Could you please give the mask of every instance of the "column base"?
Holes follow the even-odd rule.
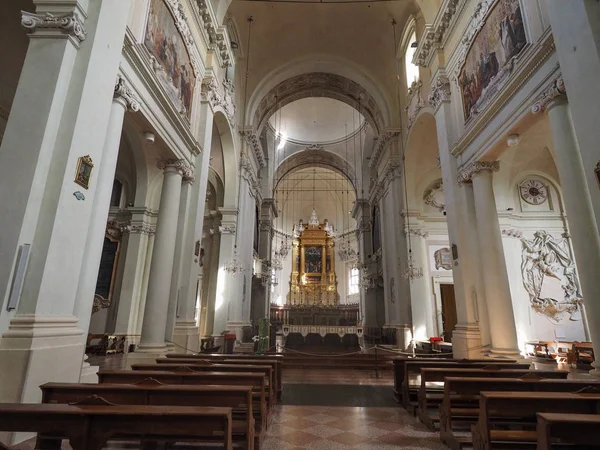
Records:
[[[97,373],[99,369],[99,366],[92,366],[88,361],[88,356],[84,354],[84,358],[81,371],[79,382],[82,383],[98,383]]]
[[[396,329],[396,343],[398,348],[403,351],[412,351],[413,341],[412,326],[408,324],[394,324],[390,327]]]
[[[492,347],[485,355],[495,359],[510,359],[525,360],[519,349],[501,349]]]
[[[185,322],[176,322],[173,335],[173,341],[178,347],[178,352],[193,353],[198,353],[200,350],[200,339],[199,328],[194,321],[189,322]]]
[[[457,359],[479,359],[483,357],[486,349],[482,345],[481,333],[478,324],[470,324],[462,325],[458,324],[454,330],[452,336],[452,341],[453,357]]]
[[[38,386],[48,382],[66,382],[75,383],[79,382],[82,369],[82,357],[84,350],[84,340],[83,331],[78,326],[78,319],[73,316],[59,316],[24,314],[15,316],[11,319],[9,327],[0,340],[0,364],[1,370],[0,403],[36,403],[41,401],[41,391]],[[17,433],[0,433],[0,441],[7,445],[13,445],[31,437],[31,434]]]

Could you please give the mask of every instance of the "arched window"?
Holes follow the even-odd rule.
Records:
[[[405,48],[404,59],[407,87],[410,88],[413,82],[419,81],[419,67],[412,62],[415,53],[418,45],[414,28],[413,29]]]

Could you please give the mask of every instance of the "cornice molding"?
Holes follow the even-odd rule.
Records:
[[[139,101],[137,99],[133,94],[131,89],[125,79],[119,75],[117,78],[115,85],[113,97],[116,100],[121,100],[124,102],[126,109],[130,111],[135,112],[139,111],[140,107]]]
[[[210,0],[192,0],[194,7],[195,17],[200,26],[200,28],[208,48],[215,54],[218,64],[222,68],[230,67],[234,60],[233,52],[231,48],[230,39],[226,27],[217,25],[216,15],[212,7]]]
[[[500,165],[499,161],[475,161],[468,164],[467,166],[460,170],[457,176],[457,180],[460,185],[471,182],[474,175],[484,171],[492,172],[496,172],[500,170]]]
[[[444,0],[433,23],[425,26],[413,59],[413,63],[422,67],[429,67],[438,48],[442,50],[449,37],[451,29],[452,30],[465,6],[469,2],[466,0]]]
[[[558,98],[563,97],[566,99],[566,90],[562,74],[559,74],[550,84],[535,101],[531,109],[533,114],[540,114],[544,112],[550,103]]]
[[[262,148],[255,129],[251,126],[245,126],[240,128],[240,133],[242,137],[246,140],[247,145],[251,147],[254,155],[256,159],[257,163],[261,169],[266,167],[266,162]]]
[[[56,15],[49,12],[42,14],[31,13],[26,11],[21,11],[21,25],[29,34],[30,38],[48,38],[67,37],[78,47],[86,38],[87,32],[84,27],[84,16],[75,11],[72,11],[66,14]]]
[[[381,133],[378,138],[374,146],[369,165],[370,168],[375,168],[378,166],[381,157],[384,153],[390,143],[398,140],[398,138],[401,134],[401,130],[392,128],[388,128]]]

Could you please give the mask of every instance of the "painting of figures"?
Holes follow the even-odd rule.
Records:
[[[176,27],[174,19],[163,0],[151,0],[148,21],[144,41],[145,46],[148,50],[160,64],[163,70],[158,74],[165,89],[178,110],[185,114],[190,120],[193,94],[196,80],[190,61],[189,55],[182,37]]]
[[[459,80],[462,96],[465,120],[469,119],[472,115],[474,108],[485,94],[487,89],[494,85],[498,77],[511,63],[511,59],[518,55],[525,46],[527,41],[519,0],[499,0],[489,13],[483,26],[476,36],[469,50],[463,67],[459,75]]]
[[[310,273],[321,273],[322,265],[322,258],[321,247],[305,247],[305,272]]]

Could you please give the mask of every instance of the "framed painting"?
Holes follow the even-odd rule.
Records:
[[[321,273],[322,269],[322,247],[305,247],[305,273]]]
[[[89,155],[81,157],[78,160],[75,179],[74,181],[85,189],[89,189],[90,181],[92,172],[94,165],[92,159]]]
[[[519,0],[498,0],[489,12],[483,25],[474,38],[468,50],[464,64],[458,76],[462,99],[465,120],[469,119],[485,97],[486,91],[496,84],[501,74],[505,73],[510,66],[512,59],[519,55],[527,43],[527,39]]]
[[[163,70],[159,71],[158,76],[169,97],[181,113],[190,119],[196,78],[190,60],[188,50],[180,33],[176,26],[175,21],[168,7],[163,0],[151,0],[147,26],[144,38],[144,44],[147,49],[160,65]]]

